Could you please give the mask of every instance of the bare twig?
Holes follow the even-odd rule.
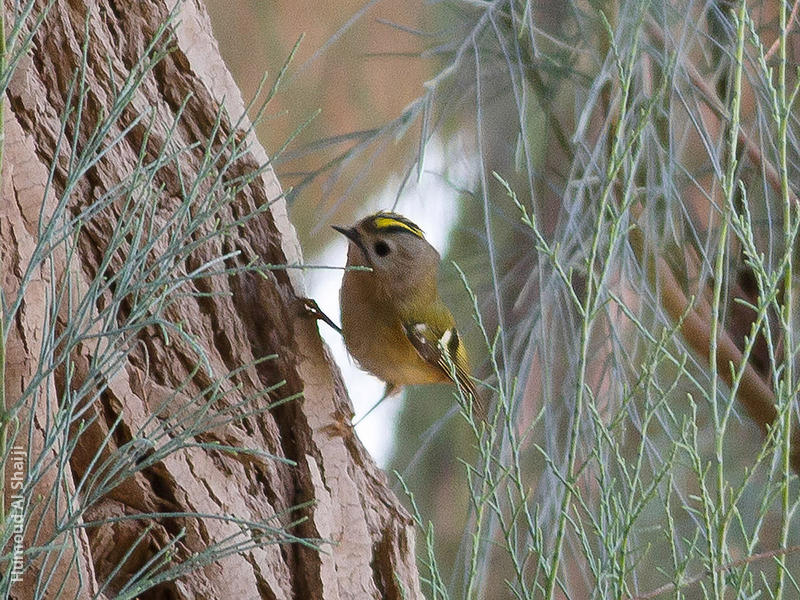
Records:
[[[790,16],[787,23],[787,29],[791,28],[792,25],[797,15],[798,9],[800,6],[800,0],[795,0]],[[777,50],[779,48],[781,36],[779,35],[766,53],[764,58],[768,62],[772,56]]]
[[[657,597],[662,594],[673,591],[679,588],[684,588],[698,583],[710,575],[714,572],[719,572],[726,571],[744,566],[755,562],[800,551],[800,545],[797,545],[760,553],[722,565],[713,570],[708,570],[690,579],[681,582],[677,584],[673,583],[668,583],[642,595],[629,597],[629,600],[650,600]]]
[[[758,146],[740,126],[738,133],[738,142],[743,145],[749,159],[757,166],[763,168],[766,179],[776,192],[781,192],[781,177],[777,170],[763,154]],[[693,85],[702,93],[701,98],[705,104],[717,114],[722,119],[728,119],[727,111],[719,99],[714,89],[691,63],[687,63],[685,69]],[[649,34],[656,40],[663,45],[665,41],[664,32],[655,24],[650,21],[647,25]],[[796,204],[800,204],[794,190],[789,191],[791,200]]]
[[[680,283],[667,262],[660,254],[652,254],[646,258],[644,236],[641,229],[631,229],[629,236],[631,245],[643,265],[647,260],[647,270],[650,277],[659,282],[662,304],[672,319],[681,322],[680,330],[690,347],[707,361],[710,357],[711,329],[711,307],[707,299],[701,296],[690,301],[682,291]],[[774,392],[751,364],[747,363],[739,383],[737,399],[750,417],[766,434],[777,416]],[[717,336],[716,363],[720,376],[729,387],[733,385],[734,369],[740,368],[745,358],[729,334],[723,330]],[[794,469],[800,473],[800,452],[795,448],[791,458]]]

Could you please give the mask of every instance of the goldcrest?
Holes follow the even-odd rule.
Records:
[[[345,270],[340,293],[342,332],[347,349],[361,367],[387,383],[387,395],[406,385],[453,381],[458,385],[466,398],[476,401],[477,397],[470,375],[467,354],[452,315],[439,296],[437,282],[440,257],[437,251],[425,238],[421,229],[411,221],[396,213],[380,212],[363,219],[350,228],[333,227],[349,239],[347,267],[369,267],[369,269]]]

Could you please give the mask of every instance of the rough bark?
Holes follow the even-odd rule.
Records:
[[[79,523],[145,513],[183,512],[232,515],[252,521],[278,518],[296,536],[326,540],[322,552],[296,543],[268,545],[232,554],[138,595],[144,598],[421,598],[415,562],[413,528],[409,517],[388,489],[386,479],[345,424],[351,412],[343,385],[318,335],[317,324],[302,311],[303,275],[297,270],[273,270],[263,274],[240,272],[188,282],[205,295],[183,294],[164,309],[165,316],[201,343],[209,364],[197,371],[198,351],[182,336],[165,337],[154,327],[138,333],[119,368],[84,414],[88,428],[70,430],[78,443],[69,456],[66,482],[54,469],[42,476],[36,486],[41,493],[56,485],[73,492],[97,455],[105,457],[148,430],[149,417],[157,410],[162,421],[184,412],[219,377],[270,353],[279,357],[242,369],[229,380],[231,390],[215,402],[214,409],[228,408],[285,379],[286,384],[259,402],[303,394],[270,411],[209,429],[138,471],[83,512],[73,528],[62,535],[68,548],[56,561],[51,590],[64,586],[65,597],[90,597],[110,580],[102,595],[110,598],[154,553],[183,528],[187,532],[171,560],[178,563],[239,530],[229,521],[170,516],[121,521],[85,529]],[[113,92],[144,51],[173,6],[167,0],[89,3],[56,0],[34,35],[32,48],[17,66],[6,94],[6,139],[0,219],[0,255],[5,306],[16,297],[37,240],[40,210],[46,222],[65,191],[70,153],[86,142],[94,124],[102,120]],[[170,26],[173,50],[148,72],[109,137],[124,136],[70,191],[68,209],[75,216],[126,178],[142,153],[151,153],[182,110],[175,135],[188,150],[146,184],[161,191],[152,222],[157,225],[180,203],[184,183],[198,170],[219,109],[223,107],[222,134],[238,134],[250,149],[236,159],[228,174],[258,173],[217,216],[234,220],[268,202],[270,208],[237,228],[237,236],[221,236],[197,247],[186,261],[198,264],[238,249],[224,266],[238,268],[256,258],[271,265],[303,262],[276,176],[266,165],[267,154],[249,132],[242,99],[220,57],[202,4],[187,0]],[[57,251],[38,267],[25,289],[22,303],[9,322],[5,389],[10,404],[34,381],[52,284],[69,275],[78,296],[97,277],[106,244],[123,209],[114,203],[81,227],[74,256]],[[34,412],[27,444],[32,458],[42,453],[42,436],[67,391],[83,386],[96,348],[89,338],[71,350],[72,369],[59,368],[41,382],[36,398],[44,399],[22,411],[21,421]],[[75,111],[67,120],[66,137],[57,141],[72,79],[79,69],[83,44],[87,43],[86,93],[78,128]],[[53,597],[32,588],[37,572],[52,567],[40,555],[26,570],[25,581],[10,588],[13,598]],[[28,523],[41,520],[40,539],[65,519],[65,506],[43,505],[30,511]],[[296,462],[296,466],[260,457],[201,448],[189,442],[258,448]],[[139,113],[153,111],[154,125],[148,133],[142,123],[124,131]],[[25,22],[31,28],[48,3],[41,0]],[[49,168],[55,163],[52,185],[47,187]],[[36,543],[29,525],[26,544]],[[6,0],[5,11],[10,14],[15,3]],[[61,311],[59,327],[71,316]],[[143,542],[134,543],[149,524]],[[198,238],[215,228],[211,222]],[[309,502],[300,512],[289,509]]]

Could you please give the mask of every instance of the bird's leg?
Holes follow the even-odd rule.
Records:
[[[321,310],[316,301],[310,298],[302,298],[303,308],[307,315],[311,316],[316,319],[324,322],[336,331],[341,335],[343,330],[338,326]]]

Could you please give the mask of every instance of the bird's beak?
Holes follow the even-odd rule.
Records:
[[[334,225],[332,225],[332,228],[345,236],[364,252],[365,256],[364,248],[360,233],[354,228],[350,228],[350,229]]]

